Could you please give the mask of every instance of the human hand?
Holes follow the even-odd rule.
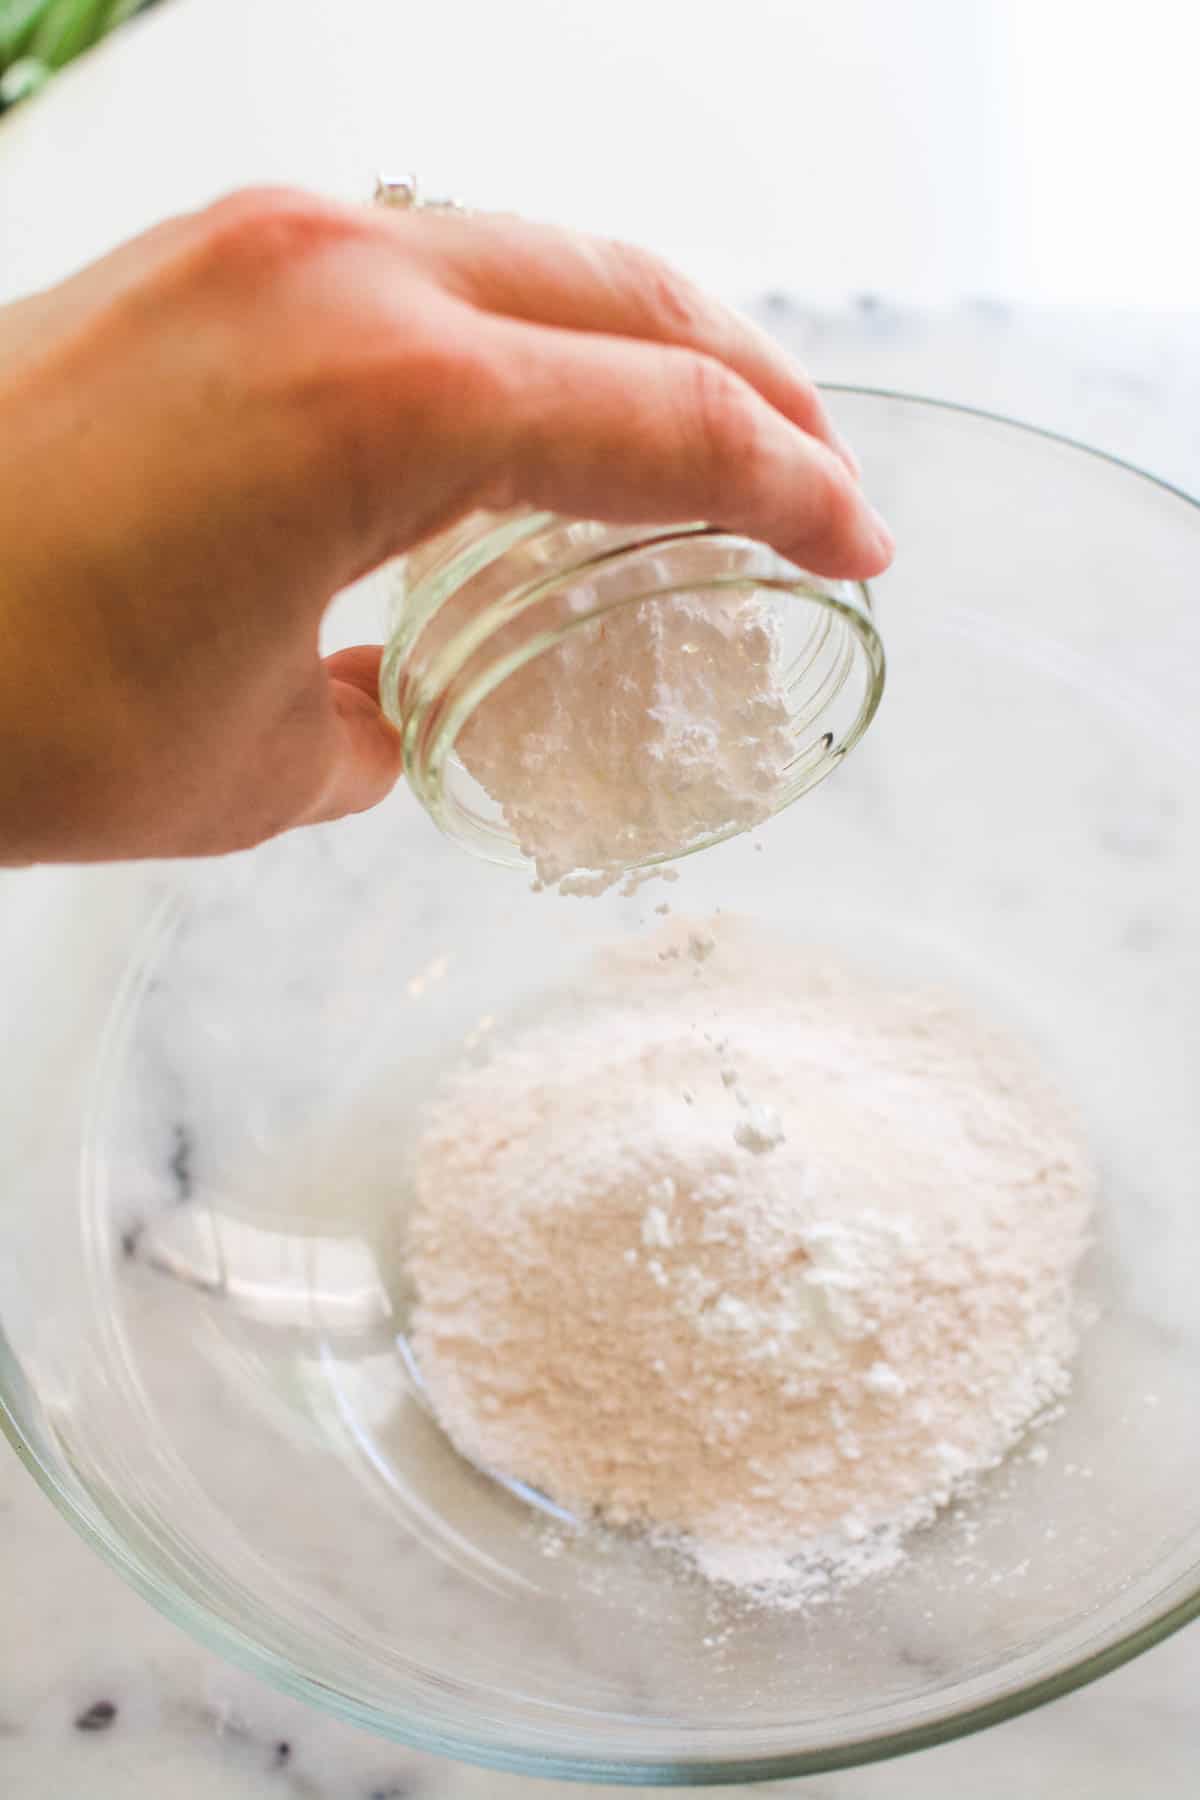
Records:
[[[817,574],[864,579],[887,566],[892,542],[866,502],[813,384],[778,346],[640,250],[506,217],[383,213],[275,190],[245,192],[160,226],[51,291],[0,310],[0,863],[204,854],[250,846],[282,830],[372,806],[399,774],[399,742],[377,707],[378,647],[318,656],[319,621],[337,590],[473,509],[526,505],[623,524],[706,518],[764,540]]]

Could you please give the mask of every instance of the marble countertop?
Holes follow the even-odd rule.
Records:
[[[143,1789],[157,1800],[409,1800],[462,1800],[592,1792],[472,1769],[392,1747],[292,1702],[220,1662],[154,1613],[77,1539],[10,1454],[0,1453],[0,1585],[5,1597],[5,1628],[0,1634],[0,1790],[22,1800],[120,1800]],[[926,392],[1033,420],[1122,455],[1195,492],[1200,489],[1200,323],[1166,316],[1042,312],[982,301],[938,309],[906,307],[866,292],[840,305],[810,303],[799,271],[780,262],[774,288],[722,281],[799,350],[820,379]],[[775,1786],[809,1800],[1008,1800],[1123,1800],[1137,1792],[1168,1800],[1194,1793],[1200,1749],[1200,1631],[1193,1628],[1089,1689],[978,1738],[867,1769]],[[153,874],[125,870],[87,873],[38,871],[0,876],[0,951],[7,980],[36,981],[50,1045],[56,1018],[77,1021],[75,1063],[65,1068],[38,1041],[22,1042],[22,1131],[0,1148],[0,1180],[20,1155],[24,1189],[39,1158],[51,1180],[62,1109],[75,1102],[90,1058],[104,981],[121,956],[127,909]],[[7,197],[0,201],[0,297],[49,276],[170,201],[150,183],[128,203],[115,201],[52,240],[44,230],[23,233],[15,193],[23,159],[47,192],[60,165],[47,148],[49,126],[96,113],[103,96],[100,69],[71,76],[63,96],[0,142]],[[213,183],[195,174],[198,189],[257,171],[225,156]]]

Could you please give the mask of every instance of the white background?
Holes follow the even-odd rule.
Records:
[[[776,285],[823,299],[866,290],[930,300],[980,294],[1172,307],[1200,304],[1200,138],[1195,90],[1200,54],[1200,8],[1179,0],[660,0],[172,0],[133,27],[132,39],[71,69],[49,95],[0,127],[0,294],[39,284],[121,232],[249,178],[299,180],[349,196],[363,193],[375,165],[392,160],[479,202],[587,224],[651,242],[732,296]]]

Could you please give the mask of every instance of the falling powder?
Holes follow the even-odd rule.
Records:
[[[940,995],[890,990],[846,969],[772,945],[759,928],[721,917],[698,933],[714,946],[698,969],[687,953],[699,930],[675,919],[598,969],[586,1006],[515,1036],[489,1063],[450,1080],[419,1144],[410,1246],[413,1350],[434,1408],[459,1450],[484,1469],[531,1485],[578,1514],[671,1541],[711,1577],[784,1600],[889,1565],[905,1537],[1003,1457],[1038,1413],[1065,1391],[1076,1335],[1073,1279],[1087,1239],[1092,1179],[1072,1118],[1019,1048]]]

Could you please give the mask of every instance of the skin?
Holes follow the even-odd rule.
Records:
[[[856,467],[807,375],[771,340],[642,250],[505,217],[393,214],[275,190],[243,192],[158,227],[54,289],[0,310],[0,863],[214,854],[252,845],[288,828],[368,808],[385,795],[399,774],[398,741],[377,707],[378,646],[318,656],[319,621],[337,590],[471,510],[526,505],[623,524],[704,517],[760,538],[818,574],[867,579],[888,565],[893,543],[859,488]]]

